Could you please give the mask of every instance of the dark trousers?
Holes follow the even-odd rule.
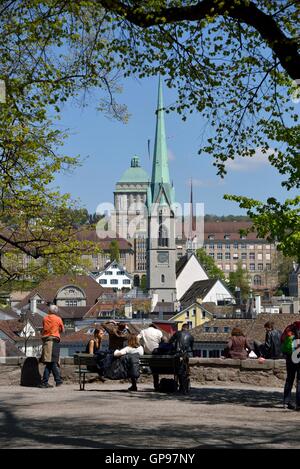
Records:
[[[300,408],[300,365],[298,362],[297,364],[293,363],[290,357],[286,357],[286,367],[287,375],[284,390],[284,403],[286,404],[290,402],[291,402],[291,395],[294,382],[296,376],[296,406]]]
[[[56,384],[58,384],[62,383],[62,379],[60,375],[60,371],[56,362],[48,362],[45,367],[42,380],[42,384],[48,384],[48,382],[51,372],[53,374]]]

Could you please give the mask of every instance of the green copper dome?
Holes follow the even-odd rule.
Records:
[[[149,177],[145,170],[140,167],[140,163],[139,158],[138,156],[134,156],[131,160],[131,167],[126,170],[123,174],[119,181],[119,183],[148,183],[149,181]]]

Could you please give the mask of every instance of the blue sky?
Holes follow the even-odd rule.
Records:
[[[151,174],[151,162],[148,157],[147,140],[151,139],[151,160],[154,144],[155,122],[155,113],[157,98],[158,79],[153,78],[144,80],[128,79],[123,82],[123,91],[119,98],[120,102],[127,105],[130,116],[129,122],[125,124],[107,118],[95,109],[95,104],[91,101],[88,106],[82,109],[74,103],[70,103],[64,108],[58,127],[64,129],[68,128],[71,134],[64,147],[64,152],[70,155],[81,154],[83,164],[72,173],[57,176],[56,183],[62,192],[68,192],[92,213],[100,203],[113,201],[113,190],[117,181],[130,164],[131,156],[140,155],[141,165]],[[263,200],[272,195],[282,200],[295,195],[295,191],[286,192],[280,185],[282,178],[268,163],[259,150],[255,158],[239,159],[229,164],[227,176],[223,180],[216,175],[216,169],[212,164],[212,160],[208,155],[200,156],[197,153],[201,143],[201,137],[207,123],[200,115],[193,114],[185,123],[176,113],[165,114],[168,151],[169,149],[170,176],[174,181],[177,202],[189,202],[189,183],[191,176],[194,181],[194,201],[204,203],[205,213],[224,214],[245,214],[235,203],[223,200],[223,193],[243,195]],[[164,86],[164,101],[167,106],[175,102],[175,91]]]

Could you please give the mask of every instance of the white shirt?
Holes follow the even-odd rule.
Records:
[[[131,354],[138,353],[140,356],[144,354],[144,350],[142,346],[135,348],[128,346],[127,346],[118,351],[118,349],[114,351],[114,356],[119,357],[126,354]]]
[[[149,327],[143,330],[142,330],[138,336],[139,339],[142,339],[142,342],[144,346],[145,353],[147,354],[151,354],[154,349],[158,348],[159,345],[163,336],[163,334],[160,330],[153,327]]]

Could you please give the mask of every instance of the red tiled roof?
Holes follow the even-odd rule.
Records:
[[[244,221],[235,221],[237,222],[231,221],[232,222],[226,221],[222,221],[218,222],[204,222],[204,241],[207,242],[209,235],[214,235],[214,240],[225,241],[224,236],[226,234],[230,235],[228,241],[235,240],[240,240],[240,230],[247,230],[252,226],[252,222]],[[246,235],[246,240],[259,240],[255,232],[251,232]]]
[[[89,276],[85,275],[73,275],[69,275],[57,276],[49,278],[42,282],[33,290],[18,304],[18,308],[21,308],[27,305],[32,297],[36,294],[40,295],[44,301],[49,302],[53,302],[59,290],[64,287],[69,285],[73,285],[78,287],[82,289],[85,293],[87,298],[87,305],[94,305],[99,296],[104,293],[104,289],[93,279]]]
[[[76,236],[79,241],[91,241],[97,243],[102,250],[105,251],[110,251],[110,246],[111,242],[115,240],[118,242],[119,248],[122,251],[131,251],[132,249],[132,245],[126,239],[120,238],[112,238],[108,237],[104,238],[99,238],[97,235],[96,230],[82,230],[77,233]]]

